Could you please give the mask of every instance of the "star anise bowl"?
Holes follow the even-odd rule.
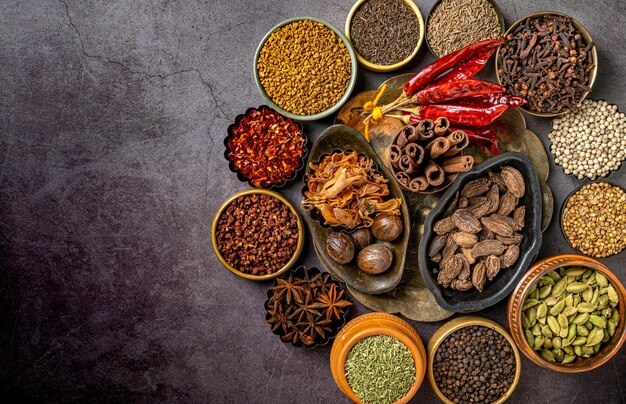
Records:
[[[267,292],[268,298],[264,305],[266,312],[266,322],[270,323],[272,332],[280,337],[282,342],[289,343],[296,347],[304,346],[311,348],[325,345],[336,336],[339,331],[345,324],[349,308],[352,304],[348,301],[347,293],[337,281],[328,273],[323,273],[317,268],[300,266],[287,272],[274,280],[274,284]],[[328,305],[329,301],[337,304]]]

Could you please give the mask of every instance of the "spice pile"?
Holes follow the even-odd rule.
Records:
[[[551,151],[554,156],[555,163],[563,167],[565,174],[573,174],[579,179],[588,178],[592,180],[599,176],[606,176],[613,170],[617,170],[626,156],[626,114],[618,112],[617,106],[609,104],[605,101],[597,101],[585,99],[577,110],[553,120],[553,129],[547,137],[552,141]]]
[[[586,184],[573,194],[567,201],[562,214],[561,221],[564,234],[573,247],[583,253],[595,257],[606,257],[621,252],[626,246],[626,192],[620,187],[604,182]]]
[[[547,361],[567,364],[583,358],[588,358],[598,353],[614,334],[620,320],[620,316],[617,308],[619,301],[617,292],[604,275],[594,270],[580,267],[567,267],[556,271],[552,271],[541,277],[537,284],[533,285],[522,307],[521,321],[527,343]]]
[[[258,75],[265,92],[280,107],[297,115],[313,115],[326,110],[338,102],[346,91],[351,77],[351,61],[349,53],[341,38],[323,24],[308,20],[292,22],[274,31],[264,43],[257,62]]]
[[[272,325],[272,332],[280,336],[281,340],[297,345],[301,343],[307,346],[326,342],[331,336],[335,335],[347,312],[347,308],[353,304],[344,297],[344,292],[328,273],[319,273],[316,268],[312,268],[310,272],[318,272],[311,277],[309,271],[305,268],[301,267],[280,278],[275,279],[274,285],[270,290],[270,296],[265,305],[267,310],[266,321]]]
[[[228,264],[241,272],[254,275],[267,275],[275,272],[284,266],[291,258],[296,250],[298,237],[298,226],[296,216],[285,204],[270,195],[242,195],[231,202],[221,215],[218,221],[216,232],[216,246]]]
[[[377,404],[386,404],[395,402],[405,396],[415,381],[416,372],[415,363],[410,351],[402,342],[395,338],[387,335],[375,335],[363,339],[356,343],[349,353],[345,362],[346,377],[350,386],[354,392],[364,403]]]
[[[387,199],[389,194],[388,181],[382,174],[375,169],[373,160],[354,151],[346,151],[333,153],[325,157],[317,164],[310,162],[311,171],[306,175],[305,182],[307,189],[304,193],[304,199],[301,206],[307,211],[314,210],[321,215],[326,225],[335,226],[341,226],[349,230],[362,227],[370,227],[373,223],[372,215],[385,212],[396,215],[400,214],[399,207],[402,201],[400,198]]]
[[[450,129],[450,122],[445,118],[440,117],[434,121],[427,119],[406,126],[398,133],[390,147],[389,157],[396,180],[407,189],[415,192],[419,191],[423,192],[435,188],[442,189],[451,183],[459,172],[468,172],[473,166],[474,160],[472,156],[458,156],[469,144],[469,139],[465,131]]]
[[[481,293],[488,278],[491,282],[500,271],[514,265],[520,254],[519,246],[524,236],[518,232],[524,228],[525,206],[520,201],[525,193],[525,184],[522,174],[515,168],[505,165],[499,173],[489,172],[489,177],[478,178],[467,183],[462,189],[459,196],[458,191],[451,204],[447,207],[442,219],[434,223],[433,230],[437,235],[431,242],[427,252],[432,262],[438,266],[432,271],[437,275],[437,283],[455,290],[466,291],[475,288]]]
[[[391,65],[401,62],[410,56],[418,44],[420,37],[420,22],[412,8],[403,0],[366,0],[354,13],[350,27],[350,39],[357,53],[369,62],[380,65]]]
[[[507,42],[502,46],[498,56],[500,81],[511,93],[527,98],[529,111],[554,114],[573,109],[590,89],[590,75],[594,68],[594,63],[592,50],[594,43],[587,43],[580,31],[574,26],[571,18],[554,15],[548,15],[539,17],[527,18],[506,37]]]
[[[253,186],[264,187],[283,183],[294,176],[296,171],[304,165],[303,158],[305,154],[305,145],[306,139],[299,126],[292,119],[286,118],[270,108],[264,106],[259,109],[253,109],[234,125],[229,128],[228,149],[226,155],[228,160],[232,161],[234,169],[250,181]]]
[[[333,232],[328,235],[326,242],[326,250],[330,257],[337,262],[344,265],[350,263],[354,258],[356,250],[360,250],[357,255],[356,262],[357,267],[364,272],[375,275],[382,273],[389,269],[393,261],[394,256],[391,250],[387,245],[378,243],[374,244],[374,239],[389,242],[396,240],[402,233],[404,227],[402,221],[398,216],[388,213],[380,213],[375,218],[371,228],[364,227],[357,230],[351,234],[340,232]]]
[[[468,326],[458,330],[448,336],[437,349],[434,359],[433,369],[435,382],[440,391],[450,400],[454,402],[477,403],[492,403],[505,395],[514,381],[516,369],[516,361],[514,352],[511,346],[504,336],[495,330],[482,326]]]
[[[503,31],[495,8],[488,0],[442,0],[429,16],[426,35],[429,47],[437,57],[441,57],[480,40],[499,38]]]

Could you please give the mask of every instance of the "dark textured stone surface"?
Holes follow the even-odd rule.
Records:
[[[0,402],[14,396],[37,401],[298,402],[346,402],[335,386],[328,366],[329,346],[315,350],[295,349],[280,342],[264,322],[263,304],[268,285],[245,281],[222,269],[210,246],[210,222],[219,203],[233,192],[247,188],[226,168],[221,142],[228,124],[248,107],[263,103],[253,83],[251,62],[257,42],[270,27],[288,17],[311,14],[341,27],[353,1],[165,1],[150,0],[100,1],[0,1],[0,347]],[[623,45],[626,6],[622,0],[501,1],[507,23],[532,12],[550,8],[570,13],[584,23],[599,44],[601,74],[592,95],[626,107],[626,56]],[[622,351],[600,370],[578,375],[562,375],[543,370],[524,359],[522,380],[511,402],[626,402],[626,349]],[[558,207],[579,181],[554,166],[549,180]],[[565,243],[555,219],[545,236],[540,257],[572,251]],[[357,89],[373,88],[390,76],[362,71]],[[626,282],[625,253],[603,260]],[[328,119],[304,125],[313,142],[332,120]],[[480,313],[505,324],[505,302]],[[545,142],[549,121],[529,118],[529,125]],[[425,342],[440,325],[412,322]],[[319,265],[310,243],[301,260],[309,266]],[[432,390],[424,383],[415,401],[434,401]],[[413,71],[431,59],[424,50],[406,71]],[[293,202],[299,201],[299,182],[283,191]],[[626,186],[625,167],[611,177],[613,181]],[[418,0],[419,7],[425,15],[434,1]],[[369,311],[358,305],[355,314]]]

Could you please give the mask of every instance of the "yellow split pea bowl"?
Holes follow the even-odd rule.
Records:
[[[269,106],[288,118],[304,121],[311,121],[321,119],[331,115],[338,111],[349,98],[356,85],[357,73],[358,66],[356,54],[352,45],[346,36],[338,29],[326,21],[317,18],[305,16],[307,17],[297,17],[288,19],[274,26],[263,38],[260,42],[255,52],[253,68],[255,82],[263,98]],[[342,96],[336,103],[325,110],[311,115],[304,115],[296,114],[285,109],[276,104],[273,99],[269,96],[263,85],[259,76],[259,72],[257,66],[260,55],[265,43],[275,31],[285,26],[298,21],[311,21],[323,24],[327,28],[339,37],[345,46],[349,54],[351,63],[350,80]],[[310,62],[315,62],[315,59]]]
[[[360,65],[371,71],[383,73],[398,70],[405,66],[416,56],[422,45],[425,35],[425,25],[422,14],[413,0],[403,0],[411,9],[415,13],[419,23],[419,38],[417,43],[411,54],[403,60],[397,63],[390,65],[383,65],[372,63],[364,58],[355,51],[357,59]],[[358,0],[353,6],[348,15],[345,27],[345,32],[348,39],[351,40],[351,27],[353,18],[356,12],[367,0]]]

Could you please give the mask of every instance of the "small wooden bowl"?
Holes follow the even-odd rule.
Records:
[[[304,244],[304,227],[302,219],[297,211],[290,201],[277,192],[269,190],[256,188],[238,192],[226,199],[218,209],[212,223],[212,242],[215,253],[223,266],[236,275],[249,280],[260,281],[265,281],[275,278],[288,271],[297,261],[302,251]],[[217,247],[216,239],[216,235],[219,219],[226,208],[236,199],[242,196],[253,194],[268,195],[277,199],[286,205],[296,217],[298,229],[298,239],[295,252],[289,261],[281,268],[277,271],[273,273],[265,275],[255,275],[244,273],[235,268],[228,263]]]
[[[424,380],[426,369],[426,352],[423,344],[418,334],[413,327],[398,317],[383,313],[368,313],[354,319],[344,326],[337,336],[331,349],[330,360],[331,372],[336,383],[343,393],[355,403],[362,403],[351,388],[345,375],[345,362],[348,354],[357,342],[365,338],[376,335],[388,335],[398,339],[410,350],[414,360],[416,370],[415,381],[407,393],[396,403],[407,403],[414,396]]]
[[[517,345],[525,356],[539,366],[556,371],[566,373],[574,373],[585,372],[599,367],[606,363],[620,350],[626,339],[625,314],[626,316],[626,291],[619,279],[610,269],[595,259],[580,255],[568,254],[563,254],[544,259],[536,263],[523,277],[511,295],[508,304],[507,315],[510,330]],[[535,351],[531,348],[526,340],[521,322],[521,308],[528,294],[529,289],[546,273],[568,266],[580,266],[598,271],[607,277],[618,293],[619,299],[618,309],[620,317],[620,322],[613,336],[600,352],[585,361],[569,364],[559,364],[546,361]]]
[[[418,18],[419,24],[419,38],[417,43],[411,54],[403,60],[397,63],[390,65],[384,65],[376,64],[365,59],[355,50],[356,57],[360,65],[371,71],[383,73],[394,71],[400,69],[408,64],[417,54],[421,47],[424,40],[425,32],[425,24],[421,12],[413,0],[404,0],[407,5],[411,8]],[[346,20],[345,29],[345,35],[351,42],[351,26],[354,15],[359,8],[369,0],[358,0],[351,9]]]
[[[513,350],[516,362],[516,370],[514,379],[508,391],[501,398],[493,403],[498,404],[505,402],[511,395],[518,385],[521,373],[521,357],[513,339],[504,327],[493,321],[485,318],[473,316],[464,316],[449,321],[437,330],[428,343],[428,372],[427,374],[430,385],[439,399],[446,404],[453,404],[453,402],[444,395],[436,384],[434,376],[434,359],[437,351],[441,343],[452,333],[460,329],[471,326],[483,326],[492,329],[505,337]]]
[[[510,33],[511,33],[522,23],[526,20],[550,15],[571,18],[573,26],[581,33],[587,44],[594,42],[591,35],[581,23],[569,15],[554,11],[545,11],[543,12],[534,13],[520,19],[511,25],[504,35],[505,38]],[[594,45],[591,49],[594,67],[590,74],[588,86],[591,90],[583,94],[577,105],[579,105],[586,98],[593,88],[598,72],[598,62],[597,45]],[[570,112],[570,110],[565,110],[559,113],[542,113],[529,110],[526,106],[522,106],[521,109],[531,115],[542,117],[556,117]],[[498,72],[501,46],[500,45],[496,53],[495,64],[495,72],[499,83],[506,88],[507,87]]]

